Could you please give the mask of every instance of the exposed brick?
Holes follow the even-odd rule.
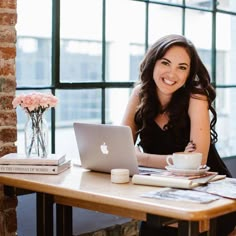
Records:
[[[5,210],[4,201],[5,195],[2,195],[2,198],[0,198],[0,210],[1,212]],[[3,189],[3,191],[4,191],[4,190]]]
[[[14,13],[0,13],[0,25],[15,25],[17,20],[17,15]]]
[[[1,208],[2,210],[2,205],[1,201],[4,197],[4,187],[1,183],[0,185],[0,212],[2,211]],[[1,226],[1,222],[0,224]],[[1,216],[1,213],[0,214]],[[1,234],[0,233],[0,235],[1,235]]]
[[[14,126],[12,125],[16,126],[17,124],[17,119],[16,112],[17,111],[13,110],[8,112],[6,111],[0,111],[0,126],[12,126],[10,125]]]
[[[10,95],[1,95],[1,92],[0,94],[0,110],[12,110],[13,108],[12,102],[14,98],[14,96]]]
[[[4,216],[4,212],[0,211],[0,234],[1,236],[5,236],[6,235],[5,232],[4,221],[5,217]]]
[[[8,93],[12,93],[15,94],[16,88],[16,80],[17,79],[13,78],[0,77],[0,92]]]
[[[0,158],[5,155],[9,153],[13,153],[17,152],[17,147],[13,144],[8,144],[10,145],[5,145],[0,147]]]
[[[0,141],[3,141],[4,143],[11,142],[15,142],[17,138],[17,131],[16,127],[10,128],[12,127],[8,127],[4,128],[0,128]]]
[[[15,26],[17,21],[17,15],[16,8],[17,0],[0,0],[0,69],[0,157],[13,152],[17,152],[17,148],[14,143],[17,139],[16,120],[16,112],[12,105],[13,96],[15,95],[16,83],[15,74],[16,42],[17,38]],[[17,224],[16,211],[17,201],[16,197],[8,197],[4,195],[3,186],[4,185],[0,185],[0,236],[11,236],[16,235],[17,228]]]
[[[6,225],[6,229],[8,233],[12,233],[17,231],[17,225],[16,210],[15,208],[11,209],[8,209],[5,213],[5,219]]]
[[[121,235],[128,236],[135,236],[139,234],[139,221],[135,220],[133,220],[131,221],[121,225]]]
[[[0,47],[0,52],[1,58],[6,60],[10,59],[14,59],[16,56],[16,47]]]
[[[139,221],[135,220],[133,220],[126,222],[126,223],[114,225],[110,227],[105,228],[94,232],[90,232],[82,234],[79,235],[82,236],[120,236],[138,236],[139,234]]]
[[[0,200],[0,225],[4,226],[5,225],[7,232],[8,233],[13,233],[17,231],[17,222],[16,213],[16,209],[18,202],[17,197],[15,196],[11,196],[11,197],[3,195],[2,196]],[[11,234],[3,234],[4,230],[3,232],[0,226],[0,235],[9,235]],[[3,191],[2,187],[1,190],[2,191]],[[13,234],[10,235],[14,235],[15,234]]]
[[[14,27],[0,27],[0,42],[15,43],[16,43],[16,31]]]
[[[15,73],[15,64],[13,62],[15,61],[11,60],[6,60],[0,59],[0,72],[0,76],[4,76],[13,75],[14,77]],[[0,57],[1,59],[1,51],[0,53]]]
[[[18,0],[0,0],[0,8],[3,8],[16,9],[16,1]]]
[[[4,195],[4,196],[0,201],[1,204],[0,211],[2,211],[12,208],[16,208],[18,203],[18,201],[16,196],[8,196]]]

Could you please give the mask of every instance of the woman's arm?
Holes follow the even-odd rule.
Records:
[[[206,164],[207,160],[210,143],[210,118],[209,114],[208,103],[205,97],[200,97],[196,98],[192,97],[190,99],[188,114],[189,112],[190,122],[191,123],[190,130],[190,142],[183,151],[190,152],[194,151],[199,152],[203,154],[202,165]],[[166,160],[167,155],[159,155],[144,153],[137,147],[136,151],[136,155],[138,160],[139,165],[147,166],[150,167],[163,168],[167,165]]]
[[[134,88],[130,97],[127,105],[125,111],[121,124],[124,125],[128,126],[131,128],[134,141],[134,143],[136,143],[137,135],[136,136],[137,128],[135,124],[135,121],[134,121],[136,110],[139,104],[139,91],[140,87],[138,86]]]
[[[137,128],[134,121],[134,119],[136,110],[140,102],[139,99],[139,95],[138,97],[140,87],[138,86],[134,88],[127,105],[122,122],[122,125],[126,125],[130,127],[132,131],[134,142],[135,143],[136,143],[137,135],[136,136]],[[144,153],[138,148],[140,147],[135,147],[136,151],[136,155],[138,162],[139,166],[144,166],[156,168],[163,168],[167,165],[166,160],[167,155],[160,155]]]
[[[142,152],[139,148],[140,147],[135,147],[136,149],[136,155],[138,162],[139,165],[142,166],[155,168],[159,168],[164,169],[167,164],[166,159],[168,155],[151,154]]]
[[[208,102],[205,97],[196,98],[192,97],[190,99],[188,114],[189,112],[190,122],[191,123],[190,130],[190,139],[195,145],[195,152],[199,152],[203,154],[202,165],[206,164],[209,150],[210,142],[210,122],[209,107]]]

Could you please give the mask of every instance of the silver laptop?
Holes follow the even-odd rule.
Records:
[[[75,134],[80,156],[81,167],[95,171],[110,173],[111,169],[118,168],[124,168],[129,169],[131,176],[135,174],[140,174],[140,169],[139,169],[135,153],[134,143],[131,130],[129,126],[123,126],[103,124],[92,124],[74,122],[74,128]],[[143,174],[149,173],[149,168],[145,168],[142,171]]]

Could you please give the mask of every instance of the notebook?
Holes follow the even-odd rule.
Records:
[[[138,163],[136,158],[133,138],[132,133],[130,127],[126,126],[103,124],[93,124],[74,122],[74,130],[79,151],[81,166],[84,168],[94,171],[110,173],[111,169],[118,168],[122,168],[129,169],[131,177],[135,174],[149,174],[161,170],[150,168],[143,168],[138,167]]]

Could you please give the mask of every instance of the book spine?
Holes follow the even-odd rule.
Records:
[[[58,174],[58,166],[44,166],[26,165],[28,166],[22,165],[0,165],[0,172],[3,173],[27,173],[44,174]]]
[[[45,159],[41,158],[43,159],[36,159],[32,160],[28,159],[27,161],[27,159],[23,160],[24,159],[20,160],[21,159],[15,160],[0,160],[0,165],[53,165],[51,166],[55,165],[59,165],[65,162],[66,160],[67,159],[63,158],[59,160],[53,160]]]
[[[55,154],[51,154],[46,158],[35,157],[29,158],[25,158],[25,156],[21,154],[14,153],[10,153],[0,158],[0,165],[59,165],[65,162],[66,160],[66,155],[58,156]]]

